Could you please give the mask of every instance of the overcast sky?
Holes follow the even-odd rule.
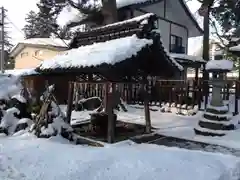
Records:
[[[27,13],[31,10],[37,10],[36,3],[39,0],[0,0],[0,6],[4,6],[7,11],[7,15],[8,17],[7,22],[9,19],[12,23],[9,24],[9,31],[11,31],[11,36],[14,44],[15,43],[24,38],[23,32],[21,30],[23,27],[25,23],[25,18]],[[188,3],[189,7],[193,13],[196,12],[199,7],[199,2],[198,4],[197,0],[192,0],[192,1]],[[190,44],[196,43],[196,39],[195,41],[191,40],[189,43],[189,47],[194,47]],[[195,51],[192,49],[190,49],[190,51]]]

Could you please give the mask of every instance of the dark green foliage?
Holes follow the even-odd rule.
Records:
[[[229,32],[230,37],[232,35],[239,36],[240,34],[240,1],[238,0],[219,0],[218,3],[214,3],[216,4],[213,8],[211,12],[212,15],[216,20],[221,27],[223,32],[224,33]],[[228,31],[232,30],[231,31],[231,32]]]
[[[23,30],[25,34],[25,36],[27,39],[30,38],[40,37],[40,29],[38,29],[38,26],[39,22],[37,21],[38,15],[38,14],[33,11],[30,11],[27,15],[25,19],[25,20],[27,24],[24,26]]]

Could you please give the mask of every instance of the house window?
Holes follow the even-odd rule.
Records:
[[[223,59],[223,55],[215,55],[214,58],[215,60],[219,60]]]
[[[185,48],[183,46],[183,42],[182,37],[177,36],[175,35],[171,35],[171,41],[170,48],[170,52],[175,53],[185,53]]]
[[[35,56],[40,56],[44,53],[43,52],[42,50],[38,50],[36,51],[35,52]]]
[[[21,54],[21,58],[28,56],[28,52],[24,52],[22,53]]]

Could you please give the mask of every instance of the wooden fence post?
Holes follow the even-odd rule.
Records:
[[[73,98],[74,86],[73,82],[70,82],[69,85],[68,98],[67,113],[67,121],[70,125],[71,120],[72,106],[73,102]]]

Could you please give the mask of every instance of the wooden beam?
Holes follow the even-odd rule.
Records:
[[[71,116],[72,110],[73,99],[74,85],[71,81],[69,84],[68,98],[67,113],[67,121],[70,125],[71,120]]]
[[[141,87],[143,91],[144,95],[144,107],[145,117],[146,129],[146,133],[151,133],[151,120],[150,116],[149,101],[149,91],[148,93],[149,89],[148,82],[146,78],[144,78],[144,81],[142,81]]]
[[[75,101],[75,105],[74,108],[76,112],[78,108],[78,102],[80,97],[79,94],[79,83],[76,83],[75,81],[74,86],[74,91]]]
[[[108,94],[110,95],[108,100],[109,100],[107,107],[108,121],[108,143],[114,143],[115,133],[115,126],[116,128],[115,124],[116,124],[114,115],[113,111],[115,102],[114,101],[115,98],[114,98],[116,90],[116,84],[114,83],[110,84],[112,85],[112,91]]]

